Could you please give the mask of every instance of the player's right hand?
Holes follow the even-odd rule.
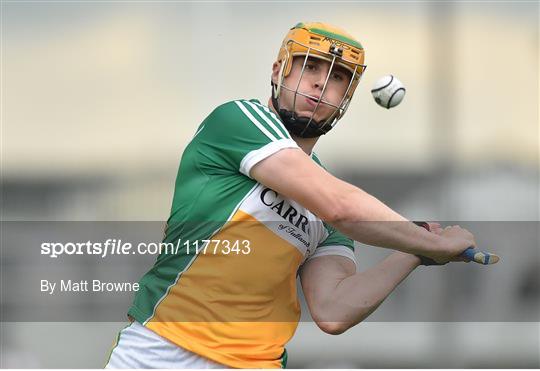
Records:
[[[476,246],[476,242],[473,234],[468,230],[457,225],[445,227],[444,229],[438,228],[433,229],[432,232],[437,234],[442,238],[441,243],[441,247],[428,256],[438,263],[445,263],[451,261],[465,261],[465,258],[458,256],[468,248]]]

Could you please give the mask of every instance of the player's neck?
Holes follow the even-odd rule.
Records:
[[[320,137],[310,138],[304,138],[295,136],[291,134],[292,139],[295,140],[295,141],[298,145],[306,154],[311,155],[312,152],[315,145],[319,138]]]
[[[312,152],[315,145],[319,138],[320,137],[310,138],[306,138],[298,137],[292,134],[291,135],[292,138],[298,145],[307,155],[311,155]],[[271,99],[269,99],[268,106],[275,114],[279,116],[275,109],[274,108]]]

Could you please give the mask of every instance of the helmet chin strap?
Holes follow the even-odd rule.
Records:
[[[308,117],[300,117],[293,111],[279,108],[278,98],[276,98],[276,88],[274,83],[272,81],[272,99],[271,99],[273,107],[280,117],[287,130],[293,135],[304,138],[312,138],[324,135],[332,129],[333,125],[326,125],[322,128],[322,123]]]

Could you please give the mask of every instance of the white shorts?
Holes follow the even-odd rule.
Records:
[[[215,362],[180,347],[172,343],[135,321],[121,331],[118,336],[117,344],[113,349],[105,369],[148,369],[152,368],[161,369],[224,369],[229,367]]]

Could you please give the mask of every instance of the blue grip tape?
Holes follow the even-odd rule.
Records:
[[[472,247],[470,247],[460,254],[462,255],[461,256],[468,260],[473,261],[474,259],[475,254],[480,252]]]

